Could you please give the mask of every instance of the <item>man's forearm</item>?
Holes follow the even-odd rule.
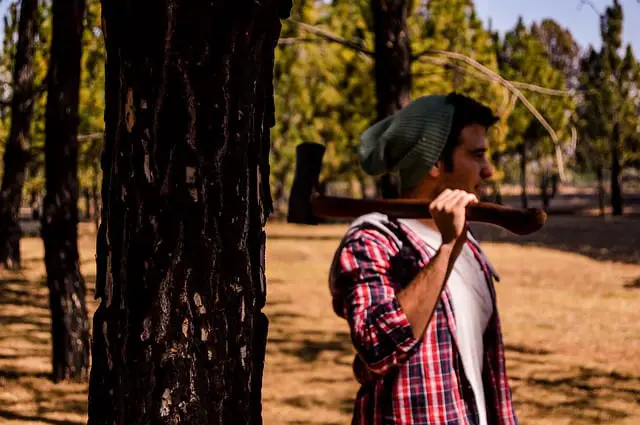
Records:
[[[450,274],[456,259],[461,249],[461,243],[451,243],[441,245],[435,256],[431,260],[402,291],[398,292],[397,298],[412,327],[414,335],[417,339],[421,338],[431,318],[445,284]]]

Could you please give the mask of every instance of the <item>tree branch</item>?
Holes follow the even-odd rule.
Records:
[[[509,110],[513,109],[516,99],[521,101],[540,123],[549,134],[555,146],[558,170],[562,183],[566,180],[562,155],[557,134],[545,119],[520,91],[517,86],[530,91],[535,91],[549,95],[568,95],[572,93],[559,90],[550,89],[527,83],[514,82],[507,80],[495,72],[484,66],[475,60],[463,54],[433,49],[426,49],[411,57],[412,61],[419,60],[434,63],[434,59],[427,56],[443,56],[447,58],[464,62],[484,75],[486,79],[497,82],[514,95],[509,104]],[[360,42],[351,41],[311,25],[296,21],[292,19],[286,19],[301,30],[314,34],[325,40],[339,44],[352,49],[368,57],[375,57],[375,53],[363,47]],[[590,0],[581,0],[586,3]]]
[[[498,74],[471,58],[462,54],[433,49],[435,50],[425,50],[415,57],[430,55],[439,55],[454,59],[459,60],[469,65],[483,73],[491,76],[508,89],[517,97],[542,125],[549,134],[552,140],[555,145],[558,169],[559,174],[562,182],[566,182],[566,175],[564,171],[564,165],[561,151],[557,135],[553,129],[544,118],[512,82],[505,79]]]
[[[79,135],[77,136],[77,140],[79,141],[96,140],[101,138],[105,135],[104,134],[103,132],[95,132],[97,133],[92,133]]]
[[[468,73],[480,78],[493,81],[499,82],[502,77],[498,78],[495,75],[484,72],[480,73],[476,72],[472,72],[458,65],[454,64],[449,61],[432,58],[427,59],[434,51],[430,49],[426,49],[417,54],[412,57],[412,60],[420,59],[420,60],[443,66],[450,66]],[[525,90],[553,96],[573,96],[577,92],[574,90],[569,90],[551,89],[533,84],[511,80],[508,81],[516,87]],[[441,51],[441,53],[455,53],[451,52]]]
[[[477,78],[489,81],[497,81],[497,79],[489,75],[470,69],[461,66],[446,59],[439,58],[426,56],[422,56],[421,60],[437,66],[448,67],[457,69],[469,74]],[[503,116],[505,109],[510,101],[510,96],[508,90],[503,90],[503,101],[499,109],[498,116]],[[426,74],[420,73],[414,73],[413,76],[420,76]]]
[[[306,43],[314,43],[326,41],[326,40],[319,38],[299,38],[291,37],[289,38],[280,38],[278,41],[278,45],[290,45]]]
[[[336,43],[372,57],[374,56],[374,52],[363,47],[360,42],[348,40],[344,38],[327,31],[308,24],[296,21],[292,19],[287,19],[287,22],[290,22],[302,30],[318,36],[328,41]]]
[[[578,10],[580,10],[584,5],[588,5],[600,18],[601,14],[592,1],[588,0],[581,0],[578,6]]]

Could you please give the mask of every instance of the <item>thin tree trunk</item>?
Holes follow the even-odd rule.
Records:
[[[98,191],[99,183],[99,173],[100,165],[99,160],[95,160],[93,164],[93,179],[91,192],[92,202],[93,209],[91,219],[92,217],[95,227],[96,231],[98,230],[100,218],[100,206],[99,189]]]
[[[38,0],[21,0],[18,34],[13,72],[13,92],[11,104],[11,123],[9,135],[6,141],[4,157],[4,169],[0,194],[0,264],[4,264],[8,268],[20,268],[20,240],[22,233],[19,221],[19,211],[22,200],[22,194],[26,173],[26,167],[29,160],[30,130],[33,113],[34,95],[34,75],[33,70],[34,42],[36,31],[36,16],[38,4]]]
[[[598,201],[600,212],[600,214],[603,218],[605,215],[605,198],[604,175],[604,167],[598,166],[596,171],[597,177],[597,183]]]
[[[38,191],[34,190],[33,189],[30,193],[30,200],[29,202],[31,211],[32,219],[35,220],[39,220],[40,218],[40,212],[38,202]]]
[[[359,184],[360,195],[362,199],[366,199],[368,198],[367,191],[366,181],[364,177],[359,175],[357,178],[358,186]]]
[[[495,198],[494,202],[499,205],[502,205],[503,203],[503,199],[501,191],[501,186],[500,182],[496,181],[494,185],[495,197]]]
[[[407,17],[409,10],[409,0],[371,0],[371,6],[373,15],[375,39],[375,66],[376,100],[377,122],[394,113],[410,102],[412,82],[411,75],[411,53]],[[378,193],[385,198],[399,198],[399,182],[396,175],[385,174],[378,180]]]
[[[528,208],[527,186],[527,182],[526,167],[527,163],[526,150],[526,143],[523,141],[520,146],[520,169],[521,191],[521,196],[522,208]]]
[[[91,196],[90,192],[88,188],[87,188],[83,190],[83,195],[85,203],[85,218],[86,220],[90,220],[92,216],[91,209]]]
[[[261,390],[268,321],[262,310],[265,303],[265,222],[272,210],[269,182],[270,128],[274,125],[273,80],[274,52],[281,29],[281,19],[288,16],[292,3],[269,0],[258,2],[198,2],[183,0],[151,2],[127,0],[102,3],[106,37],[106,99],[102,191],[102,220],[98,234],[96,295],[101,301],[94,317],[88,420],[89,425],[157,424],[224,425],[261,424]]]
[[[621,178],[620,149],[620,135],[619,124],[616,123],[614,127],[613,138],[611,145],[611,198],[612,214],[615,216],[623,214],[623,200]]]
[[[79,121],[78,112],[82,45],[81,38],[83,28],[84,0],[53,0],[52,9],[53,20],[51,53],[49,68],[48,93],[45,117],[45,161],[46,193],[43,204],[42,234],[45,250],[45,261],[50,298],[52,330],[53,366],[53,380],[57,382],[64,379],[83,381],[87,379],[89,362],[89,336],[87,312],[85,302],[85,281],[80,271],[77,239],[79,186],[77,176],[77,159],[78,149],[77,134]]]
[[[551,185],[551,181],[550,175],[548,170],[543,170],[540,179],[540,185],[539,183],[540,190],[540,194],[544,211],[548,211],[550,203],[550,191],[553,189],[549,186]]]

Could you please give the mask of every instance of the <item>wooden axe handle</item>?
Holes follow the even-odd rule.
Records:
[[[368,213],[377,212],[397,218],[405,218],[422,219],[431,217],[429,210],[429,202],[420,200],[408,199],[357,199],[345,197],[336,197],[326,196],[315,193],[311,200],[311,206],[314,216],[324,218],[337,218],[352,219]],[[545,223],[547,216],[543,210],[534,208],[522,209],[503,206],[491,203],[480,202],[467,208],[467,220],[474,222],[480,222],[498,226],[518,235],[526,235],[538,231]]]

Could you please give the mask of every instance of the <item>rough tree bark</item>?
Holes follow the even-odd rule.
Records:
[[[18,26],[18,35],[13,72],[13,93],[11,103],[11,123],[9,135],[5,145],[4,162],[4,169],[0,194],[0,264],[4,264],[8,268],[20,268],[20,239],[22,234],[18,218],[26,172],[26,167],[29,160],[30,132],[35,92],[34,87],[34,75],[32,66],[34,51],[34,41],[36,33],[36,16],[38,5],[38,0],[21,0],[20,15]]]
[[[411,73],[411,52],[407,20],[409,1],[405,0],[372,0],[371,5],[373,17],[375,41],[374,45],[375,59],[374,73],[375,71],[377,122],[394,113],[410,102],[412,82]],[[384,174],[378,182],[378,191],[383,198],[397,198],[399,193],[396,175]]]
[[[101,301],[94,317],[88,424],[154,424],[260,424],[262,373],[266,346],[267,318],[261,311],[265,303],[264,253],[266,220],[272,209],[269,184],[270,128],[274,125],[273,80],[274,53],[281,28],[281,18],[287,18],[292,4],[287,0],[194,2],[187,0],[102,2],[107,54],[106,76],[105,145],[102,160],[102,217],[97,244],[97,295]]]
[[[89,360],[89,336],[87,312],[85,302],[85,282],[79,268],[77,238],[79,188],[77,174],[77,161],[78,147],[77,136],[79,120],[78,113],[82,44],[83,17],[85,6],[84,0],[54,0],[52,6],[53,24],[48,83],[48,93],[45,117],[45,164],[46,194],[44,198],[41,231],[45,249],[45,261],[49,291],[52,327],[53,369],[53,380],[87,380]]]

